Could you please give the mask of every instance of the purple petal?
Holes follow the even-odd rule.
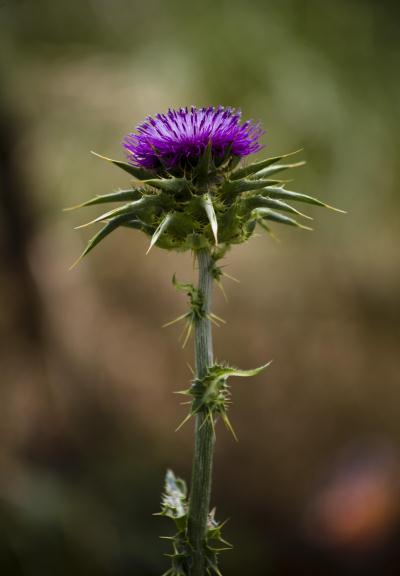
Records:
[[[170,169],[179,166],[182,161],[189,159],[194,164],[199,158],[210,141],[213,159],[223,158],[228,149],[232,156],[243,157],[258,151],[262,147],[258,141],[263,132],[260,124],[249,120],[240,125],[241,111],[229,107],[225,108],[221,106],[216,107],[198,108],[192,106],[191,108],[169,109],[166,114],[158,114],[154,117],[149,117],[136,128],[136,132],[127,134],[123,141],[123,145],[127,152],[128,159],[133,165],[149,168],[157,168],[161,166],[166,166]]]

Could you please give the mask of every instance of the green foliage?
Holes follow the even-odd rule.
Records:
[[[64,211],[68,211],[87,206],[95,205],[99,204],[117,202],[132,201],[139,200],[144,194],[146,190],[139,188],[132,188],[125,190],[121,190],[111,193],[103,195],[97,195],[93,198],[85,202],[75,206],[69,208],[65,208]]]
[[[210,223],[211,228],[216,246],[218,243],[218,223],[212,200],[209,194],[205,194],[202,198],[202,204],[204,208]]]
[[[149,248],[147,252],[148,253],[151,249],[157,242],[160,237],[167,229],[173,220],[173,213],[168,213],[162,220],[152,236],[151,241]]]
[[[163,190],[172,194],[179,194],[186,191],[189,192],[191,187],[189,181],[184,178],[178,178],[173,177],[169,178],[158,178],[150,179],[146,181],[147,185]]]
[[[180,321],[185,321],[184,330],[182,334],[183,342],[182,347],[185,347],[193,330],[194,323],[201,318],[208,317],[213,321],[213,314],[206,315],[204,308],[203,296],[202,296],[201,292],[190,283],[181,283],[176,280],[176,277],[174,273],[172,280],[174,287],[178,290],[184,292],[188,296],[189,302],[189,311],[169,322],[162,327],[168,327]]]
[[[161,504],[161,512],[157,514],[172,519],[175,525],[176,533],[172,536],[161,537],[170,541],[172,546],[172,552],[165,555],[171,559],[171,568],[162,576],[186,576],[190,574],[191,556],[191,548],[187,534],[187,525],[189,505],[187,495],[187,489],[185,481],[175,476],[172,470],[167,470]],[[215,518],[215,508],[208,515],[207,528],[204,543],[204,555],[206,562],[206,573],[210,576],[214,575],[221,576],[218,566],[218,556],[220,552],[232,549],[232,545],[222,537],[222,529],[225,523],[218,523]]]
[[[86,255],[117,227],[127,227],[140,230],[151,237],[149,251],[154,245],[167,250],[184,251],[205,248],[216,249],[219,243],[227,247],[247,241],[254,232],[257,224],[270,233],[265,220],[306,230],[312,230],[292,217],[311,218],[287,202],[291,200],[336,210],[315,197],[286,190],[284,181],[269,179],[271,175],[302,166],[304,162],[277,164],[282,160],[298,152],[269,158],[237,169],[238,160],[227,153],[217,166],[213,161],[209,144],[196,166],[177,175],[163,168],[160,173],[135,167],[127,163],[97,155],[127,172],[144,185],[92,198],[78,207],[117,202],[128,202],[104,213],[83,226],[99,223],[106,223],[100,232],[91,238],[82,255]]]
[[[236,180],[241,179],[256,173],[279,161],[283,159],[291,156],[301,151],[302,150],[298,150],[291,153],[284,155],[268,158],[259,162],[256,162],[244,167],[237,170],[233,172],[231,176],[231,180]]]
[[[231,432],[236,440],[237,438],[227,414],[229,406],[231,402],[230,388],[227,381],[229,377],[250,377],[258,374],[269,366],[270,362],[253,370],[243,370],[231,367],[227,365],[215,364],[209,368],[207,374],[202,378],[195,377],[190,388],[179,392],[179,393],[192,398],[190,412],[178,427],[178,429],[194,415],[202,412],[206,415],[214,430],[215,418],[220,416],[227,429]]]
[[[111,163],[125,171],[138,180],[144,181],[149,179],[154,178],[155,175],[154,171],[136,167],[126,162],[121,161],[108,158],[93,151],[92,150],[92,154]]]

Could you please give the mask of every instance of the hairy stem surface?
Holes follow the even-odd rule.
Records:
[[[207,522],[210,504],[213,455],[215,441],[212,424],[204,411],[196,414],[195,431],[195,440],[190,497],[188,520],[188,538],[193,550],[190,571],[190,576],[206,576],[205,553]],[[199,269],[199,276],[198,287],[203,299],[203,316],[195,321],[195,358],[196,378],[202,379],[206,374],[208,369],[213,363],[213,353],[211,323],[208,316],[210,311],[213,283],[211,255],[209,250],[204,249],[197,252],[197,258]]]

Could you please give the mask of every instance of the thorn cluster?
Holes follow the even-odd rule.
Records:
[[[210,139],[204,146],[190,147],[189,163],[185,161],[181,168],[167,164],[160,167],[114,160],[95,154],[129,173],[135,180],[130,188],[92,198],[76,207],[83,207],[118,202],[123,204],[102,214],[83,225],[102,224],[102,228],[90,239],[80,259],[87,254],[113,231],[119,228],[128,228],[141,231],[150,237],[149,251],[155,245],[163,249],[178,251],[208,249],[212,251],[226,251],[231,245],[245,242],[253,235],[257,224],[273,237],[269,222],[308,230],[312,230],[297,219],[311,219],[289,202],[319,206],[340,211],[311,196],[286,189],[287,181],[276,179],[277,174],[302,166],[305,162],[287,163],[286,158],[300,151],[265,159],[242,167],[236,167],[244,154],[234,154],[232,146],[224,145],[222,155],[216,153],[215,140]],[[197,150],[198,157],[193,158],[193,150]]]
[[[175,476],[172,470],[168,470],[166,475],[160,513],[155,514],[170,518],[174,521],[176,530],[174,536],[165,536],[161,538],[171,541],[172,552],[165,555],[171,559],[171,568],[165,572],[162,576],[186,576],[190,574],[191,562],[191,547],[187,533],[188,503],[186,482]],[[222,576],[218,566],[218,556],[220,552],[232,549],[232,545],[222,537],[222,529],[226,522],[220,523],[215,520],[215,508],[209,512],[204,547],[204,555],[206,563],[206,572],[208,576]]]
[[[209,368],[206,375],[202,378],[195,377],[190,388],[177,392],[178,393],[192,398],[190,411],[178,427],[177,431],[193,416],[201,412],[206,416],[203,421],[203,425],[208,421],[212,426],[215,436],[215,420],[219,415],[227,429],[232,433],[236,441],[237,437],[228,416],[228,409],[231,402],[230,388],[227,381],[229,377],[233,376],[240,377],[248,377],[255,376],[267,367],[271,363],[268,363],[260,367],[252,370],[242,370],[225,365],[215,364]]]
[[[163,327],[171,326],[180,321],[185,321],[184,329],[181,335],[182,342],[182,347],[185,347],[192,333],[195,322],[203,318],[207,318],[218,327],[221,325],[218,323],[225,323],[224,320],[213,313],[206,314],[204,307],[203,297],[200,291],[194,287],[192,283],[181,283],[176,280],[176,277],[174,273],[172,280],[172,282],[176,289],[187,294],[189,301],[189,311],[170,321],[163,325]]]

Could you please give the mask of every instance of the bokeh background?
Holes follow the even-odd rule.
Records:
[[[154,250],[145,257],[148,242],[139,232],[119,230],[71,272],[67,271],[92,231],[72,229],[98,211],[63,213],[62,208],[127,184],[129,177],[89,154],[92,149],[113,157],[122,157],[121,138],[146,115],[166,110],[169,106],[222,104],[242,107],[244,116],[261,120],[266,130],[264,142],[271,156],[302,147],[307,166],[296,172],[296,188],[349,211],[346,216],[311,208],[316,220],[314,233],[279,229],[279,243],[262,234],[228,254],[226,270],[242,283],[225,282],[228,303],[216,292],[215,311],[229,322],[215,333],[216,357],[246,369],[274,359],[269,371],[250,381],[232,381],[234,402],[230,415],[240,438],[238,445],[219,425],[213,497],[219,519],[230,517],[225,536],[236,546],[220,560],[225,576],[263,576],[396,575],[400,573],[400,517],[399,494],[400,416],[399,344],[400,304],[398,165],[399,161],[399,4],[385,0],[247,0],[205,0],[195,3],[173,0],[68,0],[0,0],[0,259],[0,573],[5,576],[157,576],[168,568],[167,546],[158,536],[173,531],[167,520],[155,517],[166,466],[189,480],[192,445],[192,425],[173,433],[185,413],[173,392],[188,385],[193,352],[179,347],[179,327],[161,329],[161,325],[185,310],[186,302],[171,286],[172,273],[185,282],[194,277],[191,257]]]

